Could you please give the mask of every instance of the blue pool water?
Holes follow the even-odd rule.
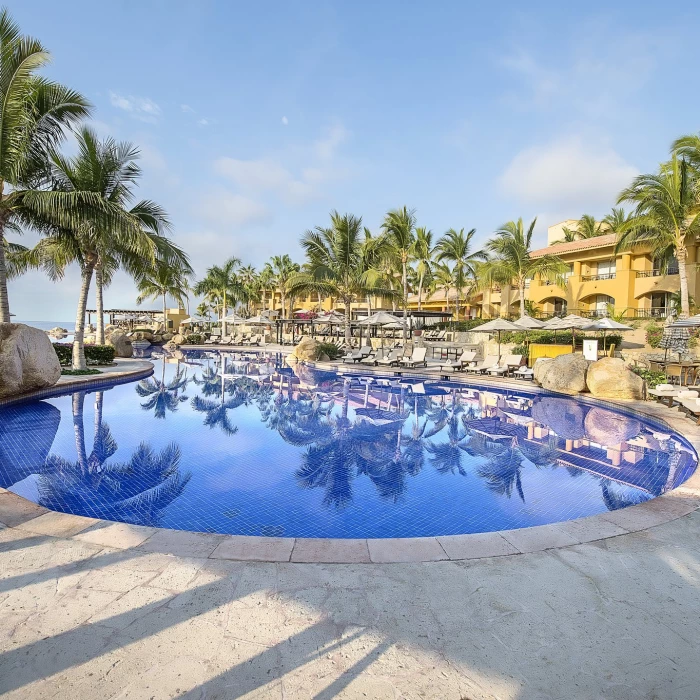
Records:
[[[359,374],[340,375],[299,366],[287,368],[279,355],[246,356],[202,351],[154,357],[155,373],[148,379],[0,409],[0,485],[53,510],[131,523],[206,532],[291,537],[411,537],[483,532],[557,522],[621,508],[656,496],[686,480],[696,467],[696,455],[683,439],[635,417],[561,397],[478,388],[447,381],[400,379],[367,381]]]

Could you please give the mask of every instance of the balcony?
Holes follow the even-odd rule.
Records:
[[[582,276],[581,279],[582,282],[597,281],[608,280],[612,280],[616,279],[616,273],[606,273],[608,274],[588,275]]]
[[[634,318],[666,318],[672,311],[671,307],[651,307],[653,308],[631,310],[632,314]]]
[[[637,278],[641,278],[658,277],[668,275],[674,275],[679,274],[679,270],[677,266],[671,266],[668,270],[664,271],[658,269],[642,271],[637,271],[636,276]]]

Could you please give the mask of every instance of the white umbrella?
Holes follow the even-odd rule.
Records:
[[[189,317],[180,322],[183,324],[187,324],[204,323],[208,322],[208,319],[197,317]]]
[[[399,323],[403,329],[404,325],[402,319],[390,313],[383,311],[378,311],[367,318],[358,322],[358,325],[379,325],[384,326],[388,324]]]
[[[575,350],[575,329],[578,328],[580,329],[587,325],[590,325],[591,321],[582,317],[572,314],[570,314],[563,318],[553,318],[546,322],[542,330],[551,330],[555,331],[555,336],[557,330],[572,330],[572,349]]]
[[[242,317],[234,312],[232,312],[224,318],[224,321],[236,324],[237,323],[242,323],[247,320]]]
[[[496,333],[498,338],[498,352],[500,358],[501,332],[516,332],[522,330],[522,328],[504,318],[498,318],[476,327],[472,329],[472,332],[489,333],[493,334]]]
[[[254,325],[267,325],[271,323],[271,319],[269,317],[259,314],[259,315],[246,319],[240,319],[239,323]]]
[[[700,314],[686,318],[681,318],[672,323],[670,327],[677,328],[695,328],[700,327]]]
[[[345,323],[345,318],[339,314],[335,312],[331,312],[327,314],[322,314],[318,316],[314,319],[314,323],[339,324]]]
[[[587,331],[603,331],[603,337],[604,353],[606,349],[606,344],[605,342],[607,330],[626,331],[633,330],[632,327],[625,325],[607,317],[596,320],[595,322],[583,327],[582,330]]]
[[[513,322],[517,325],[526,330],[531,330],[540,329],[546,326],[544,322],[526,315],[525,315]]]

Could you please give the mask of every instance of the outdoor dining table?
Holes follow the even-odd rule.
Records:
[[[680,368],[679,384],[687,384],[690,380],[694,379],[694,375],[700,367],[700,362],[696,361],[683,361],[679,362],[669,361],[659,361],[654,363],[662,367],[664,372],[668,375],[669,368],[674,367]]]
[[[458,346],[448,346],[432,345],[432,344],[428,346],[431,348],[432,353],[431,357],[434,358],[436,357],[436,352],[439,352],[439,359],[451,359],[452,354],[456,361],[461,353],[461,348]]]

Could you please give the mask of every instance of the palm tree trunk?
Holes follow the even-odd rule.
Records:
[[[11,321],[7,283],[7,274],[5,256],[5,240],[4,236],[5,220],[5,216],[0,219],[0,323],[8,323]],[[2,197],[2,191],[0,188],[0,200]]]
[[[525,290],[525,281],[523,277],[519,281],[520,305],[520,318],[523,318],[525,315],[525,302],[524,298]]]
[[[345,306],[345,340],[346,346],[350,347],[351,341],[351,332],[350,323],[351,317],[350,302],[347,298],[344,300]]]
[[[418,293],[418,310],[421,311],[422,309],[422,294],[424,279],[424,273],[421,273],[419,280]]]
[[[89,256],[82,268],[81,275],[81,287],[76,317],[76,321],[73,345],[72,368],[75,370],[83,370],[87,368],[84,350],[85,317],[89,290],[95,265],[95,260]]]
[[[368,318],[371,316],[372,312],[371,300],[371,296],[367,293],[366,300],[368,312]],[[368,323],[367,330],[367,337],[368,345],[371,345],[371,340],[370,327]]]
[[[681,306],[681,318],[687,318],[690,314],[688,289],[687,268],[687,252],[685,248],[677,247],[677,257],[679,269]]]
[[[407,339],[407,265],[406,260],[402,260],[402,274],[403,296],[403,320],[404,324],[403,335],[404,343]]]
[[[221,320],[221,337],[223,338],[226,334],[226,323],[225,318],[227,313],[226,302],[226,291],[224,288],[223,294],[223,298]]]
[[[101,263],[98,262],[95,270],[96,292],[96,312],[97,316],[96,337],[96,345],[105,345],[105,339],[104,313],[103,292],[103,272]]]
[[[167,328],[167,319],[166,298],[166,294],[164,291],[162,295],[163,315],[163,333],[166,333],[168,329]]]

